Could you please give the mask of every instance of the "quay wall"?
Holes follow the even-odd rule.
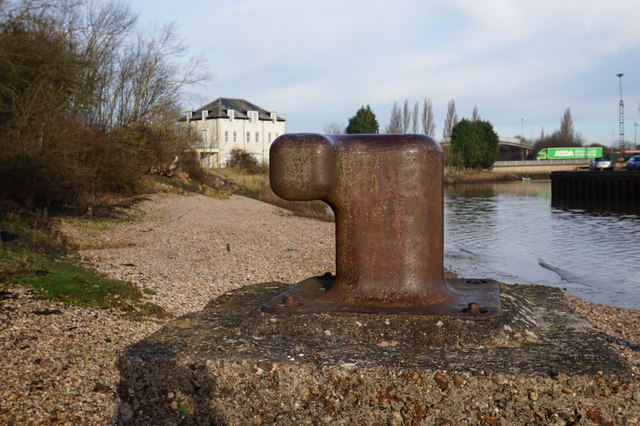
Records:
[[[551,172],[552,190],[552,200],[559,201],[576,201],[594,203],[613,203],[640,204],[640,171],[631,171],[622,170],[618,171],[590,171],[568,172]]]

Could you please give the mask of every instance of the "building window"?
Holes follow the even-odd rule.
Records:
[[[258,120],[258,111],[248,111],[248,116],[250,124],[251,123],[256,123]]]
[[[277,119],[277,114],[275,112],[271,112],[270,115],[273,123],[276,123]]]
[[[272,142],[271,133],[268,133],[268,139],[269,143]]]
[[[237,140],[237,133],[235,130],[233,133],[233,142],[236,142]]]
[[[228,109],[227,113],[229,118],[229,121],[234,121],[235,115],[235,111],[232,109]]]
[[[207,143],[207,130],[205,129],[203,130],[202,131],[202,141],[205,146]]]
[[[225,131],[224,137],[224,141],[227,142],[228,142],[228,131]]]
[[[259,142],[259,132],[256,132],[255,135],[255,142]]]
[[[250,142],[250,132],[246,132],[246,142]]]

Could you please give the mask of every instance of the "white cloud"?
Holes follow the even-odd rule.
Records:
[[[373,0],[306,2],[288,0],[227,2],[196,0],[179,10],[169,1],[140,0],[143,18],[169,16],[175,19],[196,52],[204,52],[217,79],[205,87],[209,97],[228,96],[245,97],[266,107],[288,113],[290,130],[317,131],[328,121],[346,122],[361,104],[371,104],[383,128],[387,124],[392,101],[421,101],[426,96],[433,100],[437,121],[443,122],[447,100],[455,98],[460,115],[469,115],[474,105],[478,105],[482,116],[498,126],[518,122],[523,116],[528,124],[558,122],[567,106],[585,116],[588,121],[604,123],[617,120],[615,73],[623,72],[629,120],[638,120],[637,105],[640,97],[640,59],[636,53],[640,47],[640,3],[622,0],[615,4],[589,0],[571,0],[560,2],[548,0],[488,0],[482,3],[459,0],[437,1]],[[606,124],[600,124],[600,138],[611,133]],[[574,114],[576,127],[581,120]]]

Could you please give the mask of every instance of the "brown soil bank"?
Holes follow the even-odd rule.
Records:
[[[464,184],[475,183],[498,182],[517,181],[522,180],[522,176],[511,173],[497,173],[487,170],[469,170],[459,171],[445,170],[444,181],[445,184]]]

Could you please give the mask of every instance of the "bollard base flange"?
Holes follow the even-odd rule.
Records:
[[[500,314],[500,287],[497,281],[485,279],[446,279],[445,284],[450,290],[448,300],[432,303],[413,305],[409,303],[391,304],[387,301],[381,302],[355,302],[333,297],[328,293],[335,281],[335,276],[329,274],[325,275],[307,278],[262,305],[261,310],[268,313],[287,314],[299,314],[329,312],[341,312],[383,314],[396,314],[453,317],[468,319],[485,319],[494,317]]]

